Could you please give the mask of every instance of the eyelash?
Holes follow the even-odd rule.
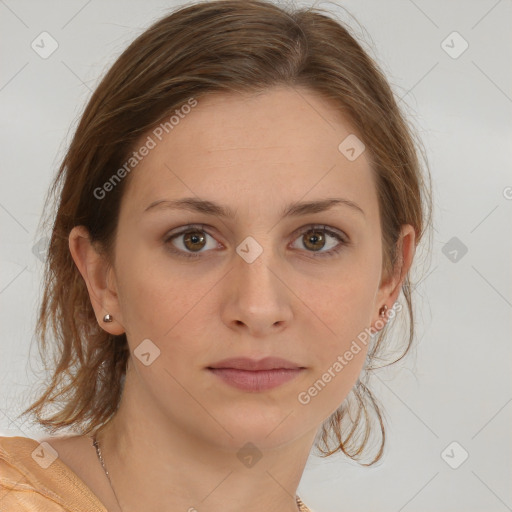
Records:
[[[333,257],[337,254],[346,246],[350,244],[348,237],[347,237],[332,230],[327,226],[323,225],[308,225],[299,232],[294,240],[309,231],[320,231],[338,240],[340,243],[328,251],[315,253],[314,251],[306,251],[314,254],[313,258]],[[174,248],[169,242],[191,231],[197,231],[206,233],[208,236],[212,236],[205,229],[205,225],[189,225],[177,233],[173,233],[165,237],[164,242],[167,246],[169,251],[182,257],[189,258],[196,258],[201,257],[202,252],[190,253]]]

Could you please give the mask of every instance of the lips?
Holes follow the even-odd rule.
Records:
[[[233,358],[220,361],[209,366],[208,368],[221,369],[219,368],[228,369],[234,369],[250,371],[275,370],[278,369],[291,369],[295,370],[305,368],[297,364],[285,359],[274,357],[269,357],[259,360],[248,358]]]
[[[303,372],[305,368],[293,362],[280,358],[269,357],[260,360],[256,360],[248,358],[237,358],[220,361],[206,368],[213,374],[226,384],[244,391],[253,392],[259,392],[272,389],[281,385],[293,379]]]

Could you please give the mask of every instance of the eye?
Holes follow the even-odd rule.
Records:
[[[199,225],[197,226],[188,226],[183,230],[177,233],[172,234],[165,238],[164,242],[167,244],[172,243],[168,247],[170,251],[181,256],[192,258],[200,256],[203,248],[212,249],[219,248],[218,242],[213,241],[208,248],[208,238],[214,240],[213,237],[206,232],[203,225]]]
[[[300,232],[298,239],[303,247],[305,247],[307,252],[317,253],[312,257],[318,257],[333,256],[340,251],[343,247],[349,244],[348,237],[340,232],[335,231],[325,226],[318,226],[310,226]],[[333,240],[329,243],[329,238]],[[327,250],[322,250],[326,248],[327,246]]]
[[[206,232],[203,225],[191,225],[176,233],[169,234],[164,240],[164,242],[172,253],[188,258],[195,258],[200,257],[204,250],[213,249],[222,247],[213,237]],[[297,236],[296,240],[300,240],[306,252],[315,253],[313,257],[322,257],[333,256],[341,250],[344,246],[349,245],[348,237],[341,232],[334,231],[334,230],[322,225],[313,225],[302,229]],[[208,247],[208,238],[213,239]]]

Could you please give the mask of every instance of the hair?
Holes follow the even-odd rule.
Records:
[[[102,79],[87,104],[46,199],[59,207],[52,215],[53,224],[44,271],[43,290],[36,330],[47,379],[43,393],[22,415],[33,413],[38,424],[51,432],[68,427],[85,435],[110,420],[119,406],[129,353],[126,335],[111,335],[98,325],[85,282],[71,257],[68,239],[73,226],[83,225],[88,229],[92,242],[111,262],[121,201],[128,179],[119,180],[109,193],[108,200],[99,200],[93,192],[103,186],[130,157],[138,140],[189,100],[213,93],[233,93],[262,92],[274,86],[304,87],[328,100],[353,125],[371,157],[381,220],[383,256],[383,275],[388,275],[400,263],[398,243],[401,225],[410,224],[414,227],[417,246],[430,222],[431,200],[420,160],[421,144],[406,120],[382,71],[343,24],[318,8],[291,8],[254,0],[219,0],[214,2],[189,3],[157,21],[134,40],[119,57]],[[328,456],[338,451],[359,462],[369,441],[374,421],[380,426],[381,444],[369,466],[381,458],[386,439],[382,412],[368,387],[359,379],[346,400],[322,426],[319,438],[326,450],[317,445],[323,455]],[[402,292],[407,308],[409,327],[401,358],[408,352],[414,337],[414,322],[409,272],[403,282]],[[380,331],[368,353],[368,362],[379,359],[387,338],[386,327]],[[355,397],[357,412],[354,420],[349,401],[351,393]],[[376,414],[376,420],[368,413],[372,408]],[[331,449],[329,443],[331,437],[336,441]]]

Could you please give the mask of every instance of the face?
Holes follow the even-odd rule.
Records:
[[[354,340],[378,319],[378,309],[386,300],[381,284],[382,252],[377,193],[366,152],[351,161],[337,148],[354,130],[323,98],[307,90],[278,87],[259,94],[243,95],[217,94],[199,98],[196,106],[159,140],[152,132],[141,138],[144,143],[150,135],[156,144],[130,174],[121,205],[111,277],[117,303],[109,307],[126,334],[132,354],[123,401],[138,400],[145,411],[201,438],[223,446],[243,445],[248,439],[262,447],[278,446],[319,427],[341,404],[359,376],[368,348],[361,342],[354,350]],[[249,358],[258,361],[269,356],[285,359],[296,369],[260,373],[210,369],[220,361],[232,358]],[[191,197],[188,208],[173,207],[171,202]],[[320,202],[320,206],[299,208],[298,204]]]

